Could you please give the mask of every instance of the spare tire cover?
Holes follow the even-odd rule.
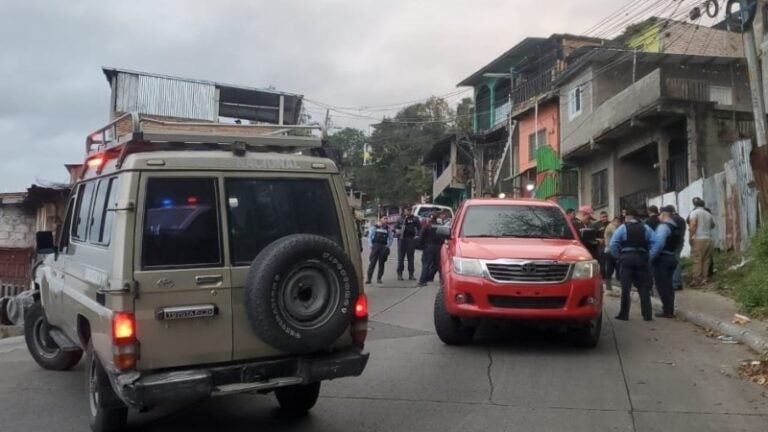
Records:
[[[350,258],[338,244],[324,237],[308,234],[295,234],[277,240],[261,251],[251,264],[245,287],[246,313],[251,327],[262,340],[277,349],[291,354],[305,354],[327,349],[351,326],[355,303],[359,290],[357,275]]]

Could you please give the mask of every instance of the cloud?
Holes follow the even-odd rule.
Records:
[[[0,20],[0,40],[6,41],[0,61],[0,143],[0,191],[22,190],[37,180],[61,181],[67,177],[63,164],[82,160],[85,136],[108,120],[109,88],[99,68],[104,65],[260,87],[273,85],[280,90],[303,94],[308,98],[341,106],[384,105],[452,92],[458,82],[527,36],[546,36],[552,33],[580,33],[628,0],[595,0],[588,2],[551,0],[544,11],[541,1],[465,0],[381,0],[183,1],[148,1],[115,2],[99,0],[68,2],[13,0],[5,2]],[[336,116],[334,124],[360,126],[370,122]],[[311,111],[315,118],[322,117],[322,111],[315,108]]]

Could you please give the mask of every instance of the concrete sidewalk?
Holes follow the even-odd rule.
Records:
[[[746,345],[759,354],[768,354],[768,321],[750,317],[751,322],[743,324],[736,324],[732,322],[735,314],[739,313],[738,305],[731,299],[712,292],[695,289],[687,289],[675,292],[676,316],[698,326],[733,338],[737,341]],[[662,305],[657,295],[651,298],[654,310],[661,311]],[[613,295],[620,295],[620,285],[614,279],[613,285]],[[634,290],[632,294],[635,302],[640,302],[637,294]]]

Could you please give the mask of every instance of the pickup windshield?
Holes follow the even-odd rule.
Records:
[[[557,208],[551,207],[520,205],[484,205],[469,207],[464,218],[462,229],[462,237],[507,237],[561,239],[573,239],[573,235],[562,212]]]

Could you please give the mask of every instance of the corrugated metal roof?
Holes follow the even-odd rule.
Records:
[[[121,73],[143,76],[168,79],[178,81],[183,81],[193,83],[206,84],[221,87],[266,93],[289,96],[303,97],[303,95],[279,91],[271,89],[267,89],[238,85],[234,85],[206,80],[194,79],[169,75],[150,73],[126,69],[110,67],[102,67],[103,72],[108,82],[111,83],[113,77]]]

